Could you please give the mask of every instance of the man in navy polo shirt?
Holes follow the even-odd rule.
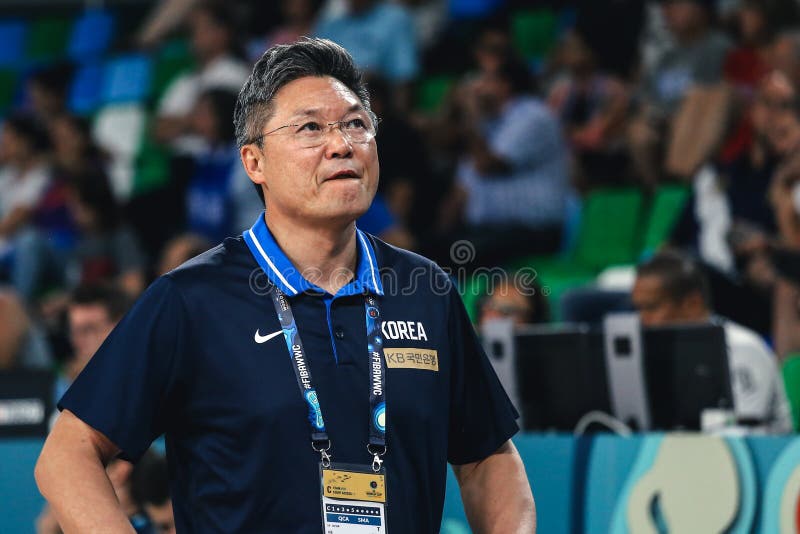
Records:
[[[116,455],[135,462],[158,435],[165,433],[177,532],[423,533],[439,531],[448,461],[454,468],[471,525],[478,532],[534,532],[535,508],[522,463],[509,438],[518,430],[515,412],[478,344],[458,294],[446,275],[431,261],[388,245],[356,229],[354,222],[367,209],[377,189],[378,173],[374,119],[366,90],[348,52],[330,41],[315,39],[269,49],[256,65],[239,96],[235,120],[242,163],[266,205],[266,211],[241,238],[231,238],[155,281],[113,332],[59,403],[62,413],[44,447],[35,472],[41,492],[49,500],[65,532],[133,532],[116,501],[103,466]]]

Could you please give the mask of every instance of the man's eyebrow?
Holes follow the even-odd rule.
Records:
[[[305,108],[297,110],[289,117],[293,119],[296,118],[305,117],[312,116],[310,117],[319,116],[321,112],[321,108]],[[348,108],[345,114],[354,112],[355,111],[364,111],[364,106],[360,103],[355,103]]]

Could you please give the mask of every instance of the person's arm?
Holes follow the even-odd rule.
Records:
[[[135,530],[120,506],[104,466],[120,452],[118,448],[102,434],[85,423],[66,409],[61,413],[45,443],[36,465],[34,475],[40,491],[50,504],[64,533],[126,533],[133,534]]]
[[[28,221],[33,211],[32,208],[28,207],[19,206],[12,209],[8,215],[0,220],[0,237],[10,237],[22,226]]]
[[[169,34],[184,22],[192,8],[199,2],[196,0],[164,0],[150,12],[146,21],[140,29],[137,35],[136,40],[139,45],[145,47],[155,46]]]
[[[509,439],[497,451],[481,461],[460,465],[453,465],[453,470],[458,481],[466,514],[472,530],[478,534],[491,533],[531,534],[536,532],[536,519],[535,504],[522,461],[513,443]]]

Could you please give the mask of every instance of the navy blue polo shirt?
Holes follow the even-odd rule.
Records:
[[[369,464],[369,383],[364,294],[371,293],[380,301],[386,375],[388,532],[398,533],[439,532],[448,463],[461,464],[477,461],[491,454],[517,431],[516,414],[480,346],[458,294],[446,274],[428,259],[391,246],[357,230],[358,255],[356,276],[335,295],[330,295],[301,276],[282,252],[261,217],[241,238],[231,238],[154,282],[115,329],[59,403],[120,447],[123,458],[136,461],[156,437],[165,432],[174,511],[179,532],[321,533],[318,456],[311,447],[307,408],[298,388],[288,350],[281,331],[266,281],[280,287],[288,296],[307,355],[332,447],[333,462]]]

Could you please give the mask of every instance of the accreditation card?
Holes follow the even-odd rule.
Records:
[[[323,530],[324,534],[386,534],[386,512],[387,506],[385,469],[375,472],[370,465],[342,464],[332,463],[328,468],[320,465]]]

